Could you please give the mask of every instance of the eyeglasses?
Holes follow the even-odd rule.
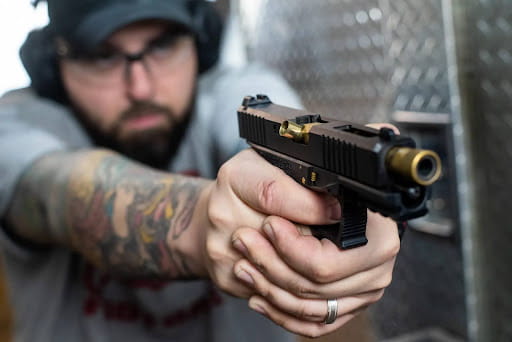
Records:
[[[79,79],[85,83],[96,86],[113,86],[121,84],[126,81],[129,76],[131,63],[142,62],[148,72],[153,76],[163,77],[168,76],[178,67],[192,55],[194,45],[194,41],[191,35],[171,33],[173,34],[164,34],[151,42],[141,51],[136,53],[130,54],[119,51],[112,48],[106,47],[92,53],[73,53],[67,44],[63,41],[57,41],[57,54],[68,62],[69,70]]]

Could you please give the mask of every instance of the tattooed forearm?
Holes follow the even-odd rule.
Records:
[[[179,239],[183,232],[189,227],[192,216],[195,206],[197,202],[198,194],[198,188],[189,183],[183,183],[175,190],[182,196],[173,198],[173,205],[176,207],[180,206],[181,210],[176,213],[175,222],[173,226],[172,233],[172,239],[174,240]]]
[[[189,229],[197,202],[208,181],[154,171],[112,153],[104,151],[88,152],[50,155],[37,162],[22,178],[9,213],[11,225],[23,237],[39,242],[64,244],[78,251],[93,263],[112,272],[128,276],[170,278],[189,278],[194,276],[187,257],[177,247],[186,236],[185,232]]]

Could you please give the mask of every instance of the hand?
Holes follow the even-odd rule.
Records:
[[[271,165],[252,150],[247,150],[240,153],[226,163],[220,170],[216,181],[210,190],[208,202],[208,216],[211,224],[210,228],[205,230],[204,242],[205,246],[204,264],[210,277],[222,290],[239,297],[247,298],[254,293],[254,289],[237,279],[233,271],[234,264],[241,259],[242,255],[233,248],[232,241],[233,232],[242,227],[260,228],[267,217],[271,215],[286,217],[295,222],[300,222],[306,224],[327,224],[336,222],[341,217],[341,210],[338,201],[331,197],[311,191],[298,184],[279,169]]]
[[[338,328],[367,306],[379,299],[391,280],[391,275],[399,245],[396,224],[375,214],[369,214],[367,234],[370,241],[367,246],[341,252],[332,242],[303,235],[305,228],[291,223],[297,222],[307,225],[329,224],[339,220],[341,213],[338,202],[333,198],[308,190],[265,161],[253,151],[244,151],[228,162],[220,171],[209,200],[209,217],[213,227],[206,233],[206,263],[210,276],[221,289],[240,297],[250,297],[249,305],[292,332],[312,337],[327,334]],[[323,324],[327,313],[327,299],[337,299],[339,304],[338,317],[334,324]]]
[[[369,213],[367,229],[368,245],[348,250],[341,250],[327,239],[319,240],[309,235],[304,235],[305,229],[279,217],[269,217],[264,222],[265,237],[258,230],[247,228],[237,230],[234,235],[234,240],[245,246],[241,250],[246,258],[238,261],[235,265],[235,273],[243,279],[251,279],[247,282],[257,293],[251,297],[249,303],[250,307],[268,317],[278,324],[295,333],[310,337],[317,337],[332,332],[347,322],[369,305],[380,299],[390,282],[396,255],[400,247],[396,224],[392,221],[374,213]],[[327,299],[338,299],[338,319],[332,324],[324,324],[327,312]]]

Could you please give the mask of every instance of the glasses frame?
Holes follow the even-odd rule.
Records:
[[[148,60],[158,60],[158,57],[150,58],[153,56],[158,56],[158,49],[168,49],[167,54],[168,62],[171,67],[173,62],[169,59],[176,59],[176,62],[181,62],[185,60],[194,45],[194,36],[190,31],[185,29],[181,30],[174,29],[165,31],[147,43],[143,49],[134,53],[127,53],[106,45],[101,45],[98,49],[91,51],[80,50],[79,48],[73,49],[67,41],[60,37],[56,39],[56,50],[57,54],[60,58],[69,62],[73,65],[78,75],[90,79],[98,78],[98,84],[102,83],[112,76],[109,71],[116,73],[114,69],[118,69],[122,76],[118,78],[126,81],[129,77],[132,64],[140,61],[151,75],[160,74],[153,71]],[[112,56],[113,60],[112,65],[103,68],[99,67],[95,70],[93,66],[87,66],[87,63],[97,64],[99,65],[105,51]]]

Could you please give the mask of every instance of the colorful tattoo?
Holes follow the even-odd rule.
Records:
[[[12,225],[21,236],[40,242],[55,242],[69,245],[78,251],[94,264],[111,272],[125,276],[160,278],[190,278],[194,276],[186,258],[174,247],[189,227],[200,194],[206,184],[205,180],[168,174],[149,169],[116,154],[104,151],[53,154],[36,163],[22,178],[9,215]],[[17,213],[31,213],[19,219]],[[43,189],[37,184],[44,184]]]

